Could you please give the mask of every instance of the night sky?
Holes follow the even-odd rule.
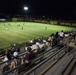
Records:
[[[1,0],[0,3],[0,14],[25,14],[25,13],[29,15],[30,15],[45,16],[43,15],[48,16],[55,18],[57,18],[61,19],[59,18],[64,19],[76,19],[76,2],[72,0],[67,0],[69,1],[65,0]],[[24,6],[28,6],[29,8],[29,9],[26,13],[26,10],[25,12],[23,8]]]

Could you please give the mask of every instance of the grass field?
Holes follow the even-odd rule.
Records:
[[[2,48],[10,46],[11,44],[18,43],[22,43],[27,41],[31,39],[38,38],[42,36],[44,37],[48,36],[52,33],[55,33],[57,31],[62,31],[60,30],[68,31],[73,29],[75,28],[69,27],[60,26],[45,24],[38,23],[26,22],[1,22],[0,25],[0,48]],[[47,26],[47,30],[46,28]]]

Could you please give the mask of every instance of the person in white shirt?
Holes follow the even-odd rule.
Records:
[[[6,55],[5,56],[3,62],[9,61],[8,60],[8,59]]]
[[[63,38],[64,36],[64,34],[63,29],[59,34],[60,38]]]
[[[18,52],[16,50],[13,54],[14,57],[17,57],[18,56]]]

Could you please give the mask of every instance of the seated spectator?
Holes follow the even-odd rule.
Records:
[[[47,42],[45,41],[47,40],[43,39],[43,43]]]
[[[64,35],[66,37],[70,36],[69,35],[69,33],[65,32]]]
[[[63,29],[59,34],[60,38],[63,39],[64,35]]]
[[[40,45],[40,43],[38,42],[36,42],[36,45]]]
[[[43,40],[43,46],[45,49],[49,46],[46,44],[46,40]]]
[[[6,54],[3,60],[3,62],[5,62],[9,60]],[[6,62],[6,64],[7,64],[7,63]]]
[[[75,41],[73,38],[68,44],[67,46],[68,48],[68,52],[74,48],[76,48]]]
[[[0,56],[4,56],[5,54],[5,50],[1,49],[0,52]]]
[[[54,33],[53,33],[50,35],[54,37]]]
[[[25,44],[25,47],[29,46],[29,43],[27,41]]]
[[[17,50],[17,52],[20,52],[20,46]]]
[[[30,43],[30,46],[32,46],[33,42],[32,38],[29,43]]]
[[[33,43],[33,40],[31,38],[30,43]]]
[[[5,62],[2,67],[2,73],[7,72],[9,69],[10,71],[10,69],[8,65],[8,61],[7,63],[8,59],[6,54],[3,60],[3,62]]]
[[[48,40],[49,46],[52,46],[52,37],[50,36],[49,35]]]
[[[11,55],[9,51],[8,51],[5,53],[8,59],[11,60]]]
[[[18,52],[16,50],[13,54],[14,57],[17,57],[18,56]]]
[[[43,37],[42,37],[38,39],[38,42],[42,44],[43,42]]]
[[[35,44],[37,41],[38,40],[34,38],[33,43]]]
[[[70,40],[68,36],[65,36],[63,40],[65,45],[69,45],[67,44],[71,41]]]
[[[73,47],[74,49],[75,45],[75,40],[73,39],[69,42],[68,46]]]
[[[63,40],[60,40],[58,46],[59,49],[63,48],[64,46]]]
[[[54,37],[52,39],[52,47],[56,46],[58,43],[59,39]]]
[[[17,55],[13,58],[15,59],[11,62],[10,69],[13,69],[20,65],[21,65],[22,62],[20,58],[19,59]],[[20,72],[21,69],[19,68],[13,72],[14,74],[15,75],[15,74]]]
[[[59,36],[58,32],[56,32],[55,37],[57,40]]]
[[[10,52],[12,56],[15,51],[14,48],[10,48],[12,49],[10,51]]]
[[[28,46],[27,51],[24,61],[26,64],[30,64],[32,59],[33,59],[37,56],[36,55],[32,50],[30,46],[29,48]]]
[[[40,48],[39,45],[36,45],[37,47],[35,52],[38,53],[40,52]]]

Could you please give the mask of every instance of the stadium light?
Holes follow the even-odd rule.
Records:
[[[24,10],[28,10],[28,7],[24,7]]]
[[[27,20],[28,18],[27,12],[28,8],[27,6],[26,6],[24,7],[25,13],[25,15],[24,15]]]

